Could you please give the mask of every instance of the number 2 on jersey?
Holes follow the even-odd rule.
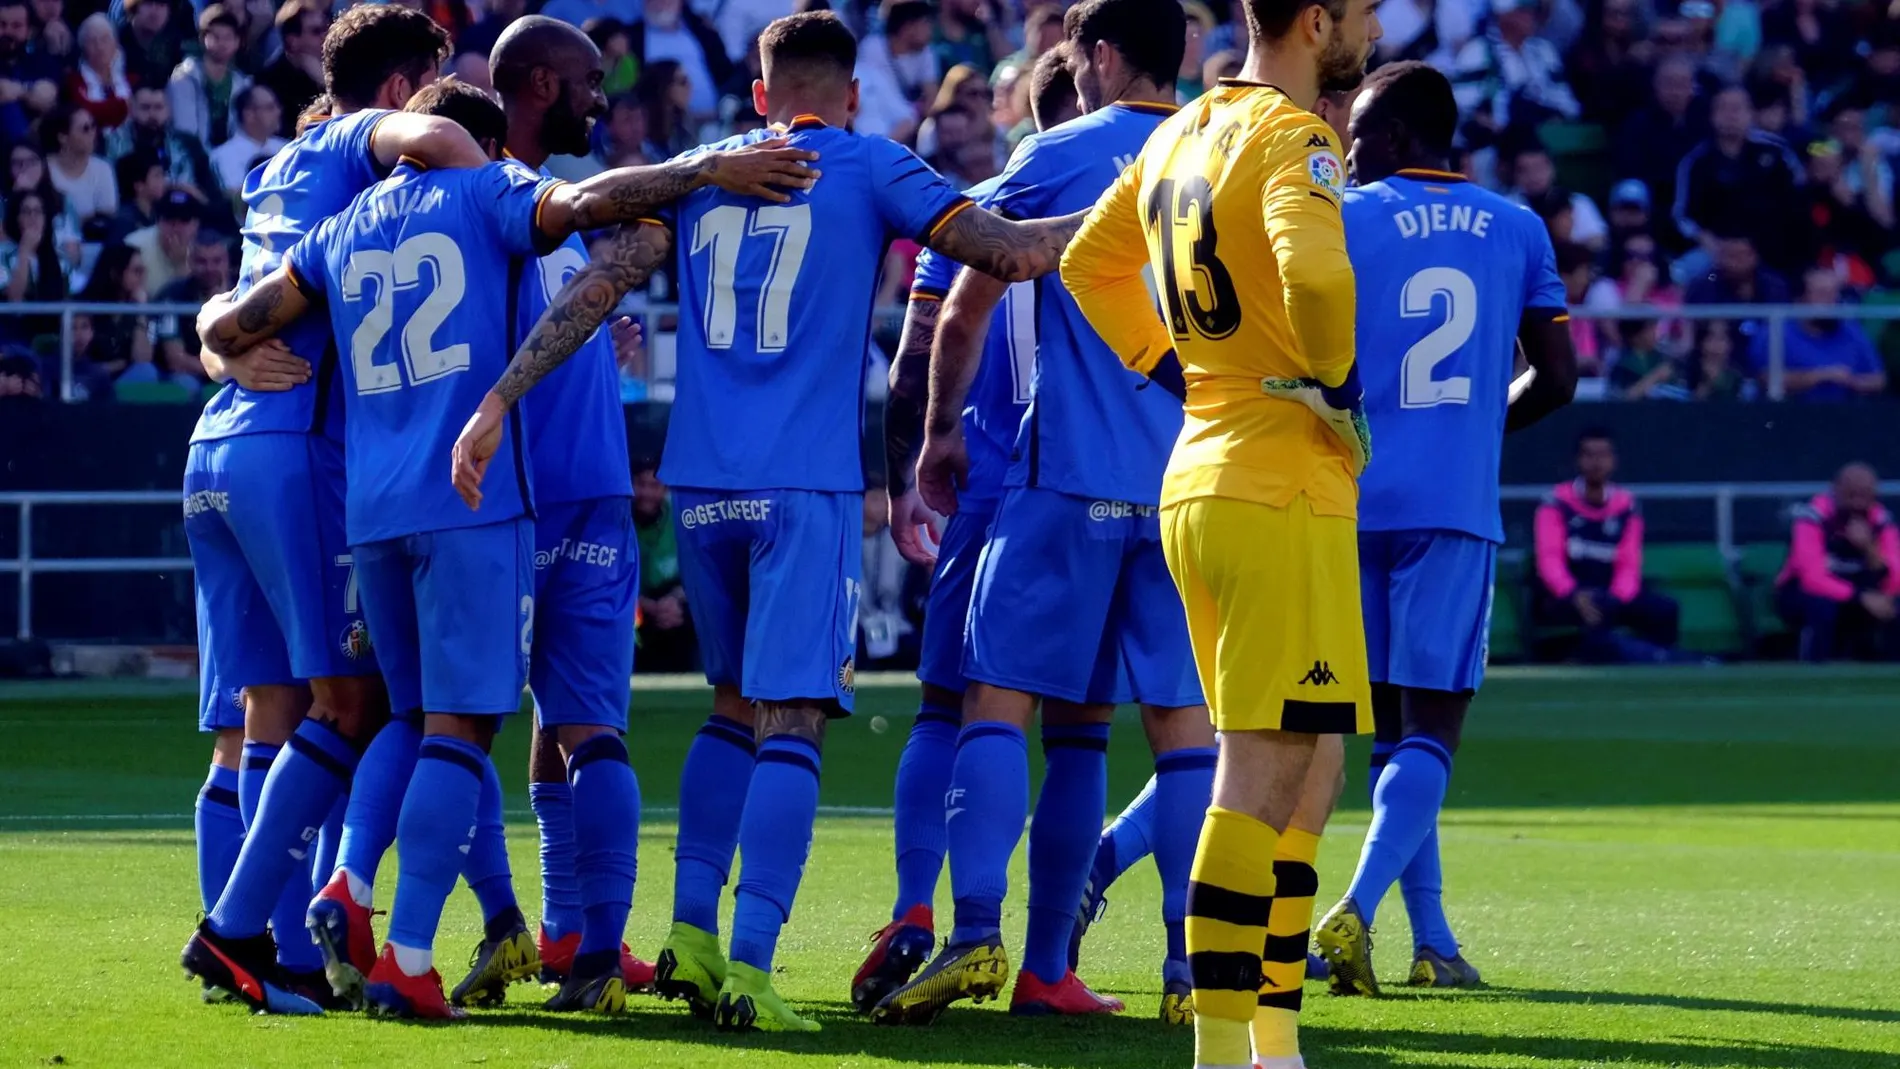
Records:
[[[393,252],[363,249],[351,255],[341,278],[346,301],[365,300],[367,284],[374,280],[374,302],[351,336],[350,347],[357,394],[375,394],[403,388],[403,366],[407,366],[409,385],[417,385],[470,368],[470,346],[464,342],[437,349],[433,337],[458,306],[466,290],[465,267],[459,247],[445,233],[420,233],[401,242]],[[436,285],[415,309],[404,326],[400,341],[402,364],[375,362],[376,351],[393,324],[395,293],[423,285],[423,264],[431,265]]]
[[[738,317],[736,284],[739,249],[748,236],[767,238],[775,242],[759,294],[755,344],[757,353],[781,353],[788,345],[791,295],[811,237],[811,212],[809,204],[766,206],[750,210],[736,205],[720,205],[701,215],[694,228],[692,255],[709,250],[708,286],[702,320],[707,348],[730,349],[734,343]]]
[[[1217,238],[1212,209],[1213,191],[1204,177],[1194,176],[1184,179],[1159,179],[1149,197],[1146,211],[1148,228],[1158,236],[1165,279],[1160,280],[1172,333],[1177,340],[1187,339],[1191,323],[1193,330],[1211,341],[1226,338],[1240,327],[1241,311],[1233,278],[1217,255]]]
[[[1411,275],[1402,289],[1400,316],[1410,319],[1431,315],[1442,297],[1445,309],[1445,321],[1408,349],[1401,363],[1400,408],[1425,408],[1453,404],[1469,404],[1473,380],[1466,374],[1434,379],[1435,368],[1462,348],[1473,333],[1477,320],[1477,295],[1474,282],[1467,274],[1452,267],[1431,267]]]

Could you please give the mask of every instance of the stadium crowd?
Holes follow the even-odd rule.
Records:
[[[1549,226],[1572,303],[1591,312],[1572,324],[1583,369],[1612,398],[1749,399],[1764,391],[1769,329],[1760,320],[1615,319],[1618,307],[1751,303],[1888,303],[1900,289],[1900,255],[1893,252],[1895,155],[1900,154],[1900,7],[1825,0],[1389,0],[1379,60],[1424,59],[1453,75],[1463,113],[1461,139],[1467,173],[1533,208]],[[194,2],[168,0],[0,0],[0,135],[9,156],[0,262],[4,301],[194,302],[228,287],[236,271],[236,197],[249,168],[278,149],[320,90],[321,42],[334,12],[319,0]],[[842,15],[863,33],[859,130],[910,144],[941,172],[966,186],[994,175],[1029,130],[1027,70],[1060,39],[1062,4],[1006,0],[838,0]],[[554,157],[550,169],[568,179],[663,158],[760,121],[748,104],[760,30],[774,17],[828,0],[548,0],[539,11],[583,27],[605,55],[610,112],[595,128],[589,157]],[[152,399],[195,397],[206,382],[188,316],[77,316],[73,327],[79,395]],[[1826,402],[1886,393],[1900,332],[1820,316],[1783,323],[1787,397]],[[1238,68],[1244,49],[1241,8],[1185,0],[1190,35],[1177,86],[1184,101]],[[535,0],[431,0],[419,5],[454,34],[453,74],[487,86],[487,53],[504,25],[535,8]],[[54,393],[58,321],[48,316],[0,316],[0,389],[13,394]],[[917,248],[893,248],[880,305],[900,304]],[[645,360],[627,366],[627,397],[644,397]],[[671,290],[662,277],[651,294],[663,302]]]

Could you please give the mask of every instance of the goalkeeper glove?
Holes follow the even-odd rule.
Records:
[[[1371,438],[1363,407],[1363,391],[1355,362],[1339,386],[1328,386],[1316,378],[1268,378],[1262,380],[1262,389],[1267,395],[1302,404],[1317,415],[1340,440],[1350,455],[1355,478],[1362,474],[1371,458]]]

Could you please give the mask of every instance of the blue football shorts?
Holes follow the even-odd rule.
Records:
[[[425,713],[491,715],[515,713],[519,708],[534,636],[533,520],[523,517],[498,523],[408,535],[355,546],[358,578],[371,639],[376,644],[394,714]]]
[[[245,721],[242,689],[224,685],[213,659],[205,652],[208,647],[201,603],[199,619],[200,660],[199,731],[210,733],[243,728]]]
[[[264,433],[196,443],[189,447],[184,488],[185,527],[194,567],[201,657],[209,657],[226,687],[284,684],[306,679],[366,675],[377,671],[353,579],[353,558],[344,536],[344,483],[342,446],[320,436],[292,433]]]
[[[841,713],[850,713],[855,689],[855,653],[864,523],[862,493],[794,490],[714,491],[675,489],[674,497],[681,575],[709,683],[737,686],[749,701],[833,701]]]
[[[1077,703],[1139,702],[1167,708],[1204,704],[1181,600],[1164,559],[1157,506],[1080,498],[1041,488],[1013,488],[1005,494],[980,555],[965,632],[963,674],[972,681]]]
[[[924,684],[959,692],[967,688],[962,669],[966,622],[977,570],[977,563],[994,516],[994,503],[985,502],[973,507],[971,503],[959,502],[959,510],[946,520],[941,534],[937,563],[926,600],[920,646],[918,677]]]
[[[1409,530],[1359,533],[1360,587],[1371,682],[1456,693],[1478,690],[1485,672],[1497,545],[1466,533],[1443,530]]]
[[[630,497],[611,497],[541,506],[534,523],[535,639],[528,674],[538,723],[545,728],[569,724],[608,727],[623,733],[627,729],[640,571]]]

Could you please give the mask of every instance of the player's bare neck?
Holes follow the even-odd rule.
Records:
[[[1115,102],[1127,104],[1142,103],[1174,105],[1178,99],[1175,88],[1171,85],[1165,88],[1156,86],[1152,81],[1144,77],[1134,79],[1118,96]]]
[[[508,133],[505,147],[508,155],[537,170],[544,165],[550,153],[542,142],[539,132],[543,116],[504,106],[508,124]]]
[[[1250,42],[1248,54],[1237,77],[1239,81],[1273,86],[1286,95],[1296,106],[1310,111],[1316,106],[1319,96],[1317,65],[1312,58],[1299,53],[1291,47],[1282,47],[1256,39]]]

